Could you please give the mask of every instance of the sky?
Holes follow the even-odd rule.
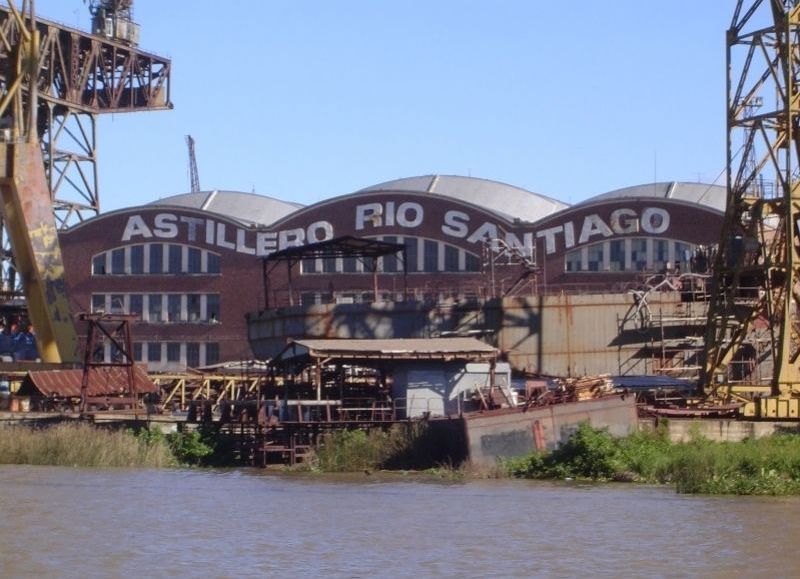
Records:
[[[735,5],[734,0],[649,2],[630,0],[571,2],[532,0],[317,0],[134,0],[134,18],[141,25],[140,49],[172,59],[172,111],[102,115],[98,124],[100,201],[104,212],[180,194],[190,189],[186,135],[194,136],[201,188],[252,192],[307,205],[393,179],[429,174],[464,175],[499,181],[571,203],[618,188],[659,181],[723,182],[725,157],[725,36]],[[38,16],[88,30],[91,17],[83,0],[36,0]]]

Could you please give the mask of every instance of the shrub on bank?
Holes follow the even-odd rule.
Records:
[[[503,462],[505,473],[513,477],[546,479],[567,478],[579,478],[597,480],[624,480],[651,483],[672,483],[680,493],[728,494],[758,494],[773,495],[800,494],[800,437],[796,434],[784,434],[736,443],[716,443],[696,435],[689,443],[671,443],[663,431],[636,434],[616,440],[605,430],[582,424],[563,446],[553,452],[537,453]]]

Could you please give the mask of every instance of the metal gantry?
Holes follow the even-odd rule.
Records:
[[[797,0],[739,0],[727,36],[727,177],[728,195],[722,238],[716,254],[706,339],[706,355],[701,380],[705,393],[713,398],[725,400],[749,393],[790,399],[800,392],[800,375],[797,364],[799,348],[797,325],[798,291],[800,287],[800,254],[798,250],[798,216],[800,204],[800,10]],[[743,360],[752,360],[752,365],[772,361],[772,381],[768,384],[757,384],[753,374],[733,377],[732,368]]]
[[[35,75],[39,92],[37,132],[41,145],[46,179],[58,228],[62,229],[98,214],[100,210],[97,151],[97,118],[99,114],[171,109],[170,82],[171,64],[169,60],[140,50],[132,42],[101,32],[93,34],[37,18],[35,27],[38,32],[38,55]],[[26,0],[18,11],[12,2],[0,7],[0,89],[9,90],[17,76],[16,65],[21,36],[21,23],[27,21],[14,15],[26,14]],[[7,241],[5,222],[0,222],[0,233],[3,239],[3,269],[2,290],[16,291],[14,275],[7,267],[14,255]],[[0,138],[7,136],[5,128],[10,126],[11,111],[4,111],[0,116]],[[23,87],[23,95],[26,99],[29,91]]]

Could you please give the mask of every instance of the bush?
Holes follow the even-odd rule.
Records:
[[[179,431],[168,434],[166,437],[167,442],[172,453],[178,462],[185,465],[198,465],[202,463],[203,459],[214,453],[214,445],[207,434],[199,430],[192,430],[190,431]]]

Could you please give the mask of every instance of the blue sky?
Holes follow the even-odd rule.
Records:
[[[400,1],[210,0],[135,0],[135,18],[141,27],[141,48],[173,59],[172,111],[102,116],[99,126],[101,203],[104,212],[188,191],[189,185],[186,133],[195,136],[201,188],[249,191],[306,204],[396,178],[433,173],[467,175],[501,181],[572,203],[609,190],[659,180],[721,182],[725,159],[725,34],[736,2],[676,0],[661,3],[630,0],[570,2],[531,0],[404,0]],[[87,29],[90,17],[83,0],[36,0],[39,16]]]

